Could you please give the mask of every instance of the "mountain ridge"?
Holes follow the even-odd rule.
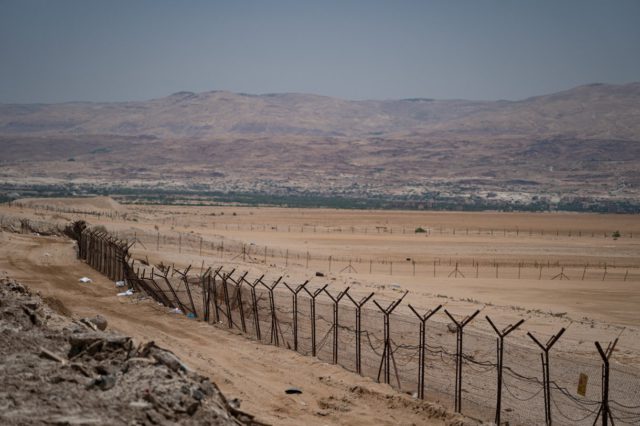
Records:
[[[614,200],[625,209],[635,205],[640,212],[640,82],[623,85],[589,85],[518,101],[418,100],[352,101],[316,95],[294,94],[247,95],[221,91],[199,93],[178,92],[163,98],[140,102],[36,105],[0,105],[0,195],[28,190],[40,196],[45,186],[64,192],[106,187],[129,194],[142,190],[163,191],[168,187],[180,192],[270,194],[371,199],[409,199],[419,206],[447,198],[446,208],[461,206],[502,206],[493,201],[530,204],[543,208],[568,197],[591,208],[591,200],[597,200],[602,209],[610,208],[600,200]]]
[[[521,137],[556,136],[577,134],[581,137],[606,137],[629,140],[640,140],[640,124],[636,119],[640,111],[640,82],[622,85],[594,84],[579,86],[565,91],[513,101],[427,100],[421,98],[389,100],[349,100],[305,93],[247,94],[224,91],[193,92],[183,91],[152,100],[105,103],[97,102],[76,102],[57,104],[0,104],[0,135],[88,134],[130,136],[150,135],[161,138],[211,138],[227,134],[271,134],[331,136],[367,136],[372,134],[421,133],[426,135],[444,131],[450,134],[469,131],[510,134],[514,132]],[[602,115],[616,113],[615,125],[606,117],[603,123]]]

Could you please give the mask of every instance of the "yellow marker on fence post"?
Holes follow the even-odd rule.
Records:
[[[585,373],[580,373],[579,378],[577,390],[577,393],[582,396],[585,396],[586,394],[587,385],[588,381],[588,377]]]

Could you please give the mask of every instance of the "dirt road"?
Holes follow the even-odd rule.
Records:
[[[309,424],[387,425],[408,424],[444,424],[454,420],[436,405],[418,401],[409,396],[400,394],[388,387],[311,358],[298,355],[293,352],[259,344],[238,335],[170,313],[147,300],[142,302],[116,296],[117,290],[112,283],[75,258],[73,243],[61,238],[11,234],[2,232],[0,236],[0,273],[9,275],[41,293],[53,306],[78,316],[103,315],[114,329],[140,340],[152,340],[173,351],[191,367],[214,380],[228,397],[241,399],[242,408],[256,415],[259,420],[274,424],[290,425]],[[304,392],[300,395],[289,396],[283,391],[290,387],[298,387]],[[77,282],[81,276],[90,277],[94,282],[86,284]]]

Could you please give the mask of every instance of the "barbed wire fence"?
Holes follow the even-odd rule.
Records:
[[[287,267],[294,266],[313,268],[327,272],[347,272],[373,275],[420,276],[475,279],[480,278],[545,280],[601,281],[640,281],[640,266],[635,259],[629,258],[626,262],[619,259],[603,259],[586,263],[547,258],[543,259],[496,259],[465,257],[408,257],[399,255],[382,258],[361,256],[342,256],[334,254],[325,255],[316,253],[244,242],[222,236],[204,236],[194,233],[175,232],[171,234],[135,229],[119,230],[117,235],[121,238],[142,243],[147,250],[159,252],[164,248],[177,248],[179,254],[197,254],[201,256],[215,255],[224,258],[241,260],[248,263]]]
[[[85,229],[78,241],[80,258],[112,279],[124,278],[131,289],[145,294],[165,306],[196,320],[236,330],[257,341],[289,349],[337,365],[420,398],[436,401],[449,408],[480,420],[512,424],[535,424],[590,425],[598,423],[638,424],[640,420],[640,371],[636,368],[616,363],[612,357],[615,341],[602,350],[600,342],[594,342],[598,350],[592,358],[579,358],[553,353],[554,345],[561,340],[562,330],[545,342],[533,335],[531,345],[509,340],[507,335],[524,321],[500,329],[488,316],[494,333],[475,326],[482,319],[477,312],[446,312],[449,320],[435,307],[422,315],[418,309],[401,304],[405,295],[395,300],[380,299],[374,293],[357,300],[347,287],[336,290],[303,283],[289,283],[282,277],[273,280],[212,266],[195,274],[191,267],[181,270],[171,266],[158,267],[134,262],[129,252],[131,245],[104,232]]]
[[[614,238],[634,239],[634,232],[630,230],[612,228],[608,229],[588,227],[578,229],[531,227],[496,227],[487,225],[475,227],[461,226],[457,227],[451,224],[430,226],[423,223],[412,225],[377,224],[357,225],[343,225],[339,226],[316,223],[282,224],[255,223],[244,221],[226,220],[227,217],[236,218],[235,212],[225,215],[220,211],[217,216],[214,212],[202,216],[207,216],[206,220],[197,221],[192,218],[188,222],[193,226],[222,231],[247,231],[343,234],[378,235],[421,234],[427,236],[451,236],[470,237],[477,236],[500,237],[548,237],[609,239]],[[99,209],[68,207],[31,201],[10,201],[5,205],[15,208],[72,215],[80,219],[97,218],[106,220],[139,222],[138,213],[158,215],[158,210],[146,205],[137,205],[136,211],[120,211],[107,208]],[[170,211],[163,217],[156,217],[155,220],[166,225],[178,226],[181,221],[176,218],[176,211]],[[215,210],[216,206],[208,206],[210,210]],[[216,217],[217,221],[212,221],[211,217]]]

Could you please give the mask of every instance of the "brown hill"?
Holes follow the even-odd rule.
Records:
[[[206,139],[229,135],[257,134],[262,135],[363,136],[398,133],[448,134],[513,136],[537,138],[549,136],[640,140],[640,82],[624,85],[598,84],[578,87],[567,91],[513,102],[509,101],[481,102],[475,101],[415,99],[379,101],[351,101],[321,96],[301,94],[282,94],[250,95],[216,91],[203,93],[180,92],[164,98],[140,102],[108,103],[77,103],[29,105],[0,105],[0,135],[89,135],[152,136],[160,138],[193,138]]]
[[[245,95],[226,92],[177,93],[167,97],[141,102],[107,103],[74,103],[43,105],[0,105],[0,175],[6,192],[18,190],[24,182],[62,185],[68,194],[89,183],[109,184],[112,189],[137,187],[170,188],[246,192],[369,196],[421,196],[428,193],[485,197],[491,191],[510,200],[572,196],[640,200],[640,82],[623,85],[592,84],[553,94],[516,101],[478,101],[413,99],[378,101],[352,101],[306,94]]]

